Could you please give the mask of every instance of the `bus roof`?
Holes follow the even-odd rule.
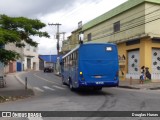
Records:
[[[75,51],[79,49],[80,45],[77,46],[65,55],[61,58],[63,59],[74,52]],[[103,44],[116,45],[113,43],[84,43],[81,45],[89,45],[87,44],[91,45],[90,44],[94,45]]]

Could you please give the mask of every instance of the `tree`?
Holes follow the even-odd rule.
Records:
[[[10,61],[13,61],[21,57],[20,56],[17,52],[16,52],[8,50],[5,50],[3,46],[9,43],[13,43],[17,46],[16,47],[22,48],[20,47],[25,47],[25,44],[22,42],[24,41],[28,44],[32,46],[38,47],[38,43],[32,40],[32,36],[46,37],[50,37],[47,32],[42,32],[39,30],[46,26],[46,24],[42,23],[40,20],[36,19],[30,19],[23,17],[10,17],[6,15],[0,15],[0,62],[6,64]]]

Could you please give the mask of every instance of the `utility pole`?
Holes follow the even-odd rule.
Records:
[[[56,35],[57,43],[57,55],[59,55],[59,49],[60,49],[59,45],[60,35],[59,30],[59,26],[62,25],[58,23],[54,24],[53,23],[51,24],[47,24],[52,26],[54,26],[52,25],[57,26],[57,31]]]
[[[66,32],[62,32],[59,34],[63,34],[63,42],[65,40],[65,36]]]

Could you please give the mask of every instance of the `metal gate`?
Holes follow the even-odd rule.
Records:
[[[128,54],[128,73],[126,77],[127,78],[133,77],[131,78],[135,79],[139,79],[139,53],[140,55],[139,50],[135,50],[133,51],[129,51]]]
[[[152,51],[152,79],[154,79],[158,80],[159,79],[160,81],[160,49],[153,48]]]

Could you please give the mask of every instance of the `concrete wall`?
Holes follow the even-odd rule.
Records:
[[[146,8],[145,13],[145,20],[146,24],[145,27],[145,31],[148,35],[149,34],[151,35],[149,36],[160,37],[160,17],[159,19],[160,13],[160,5],[147,3],[145,5],[145,10]]]

